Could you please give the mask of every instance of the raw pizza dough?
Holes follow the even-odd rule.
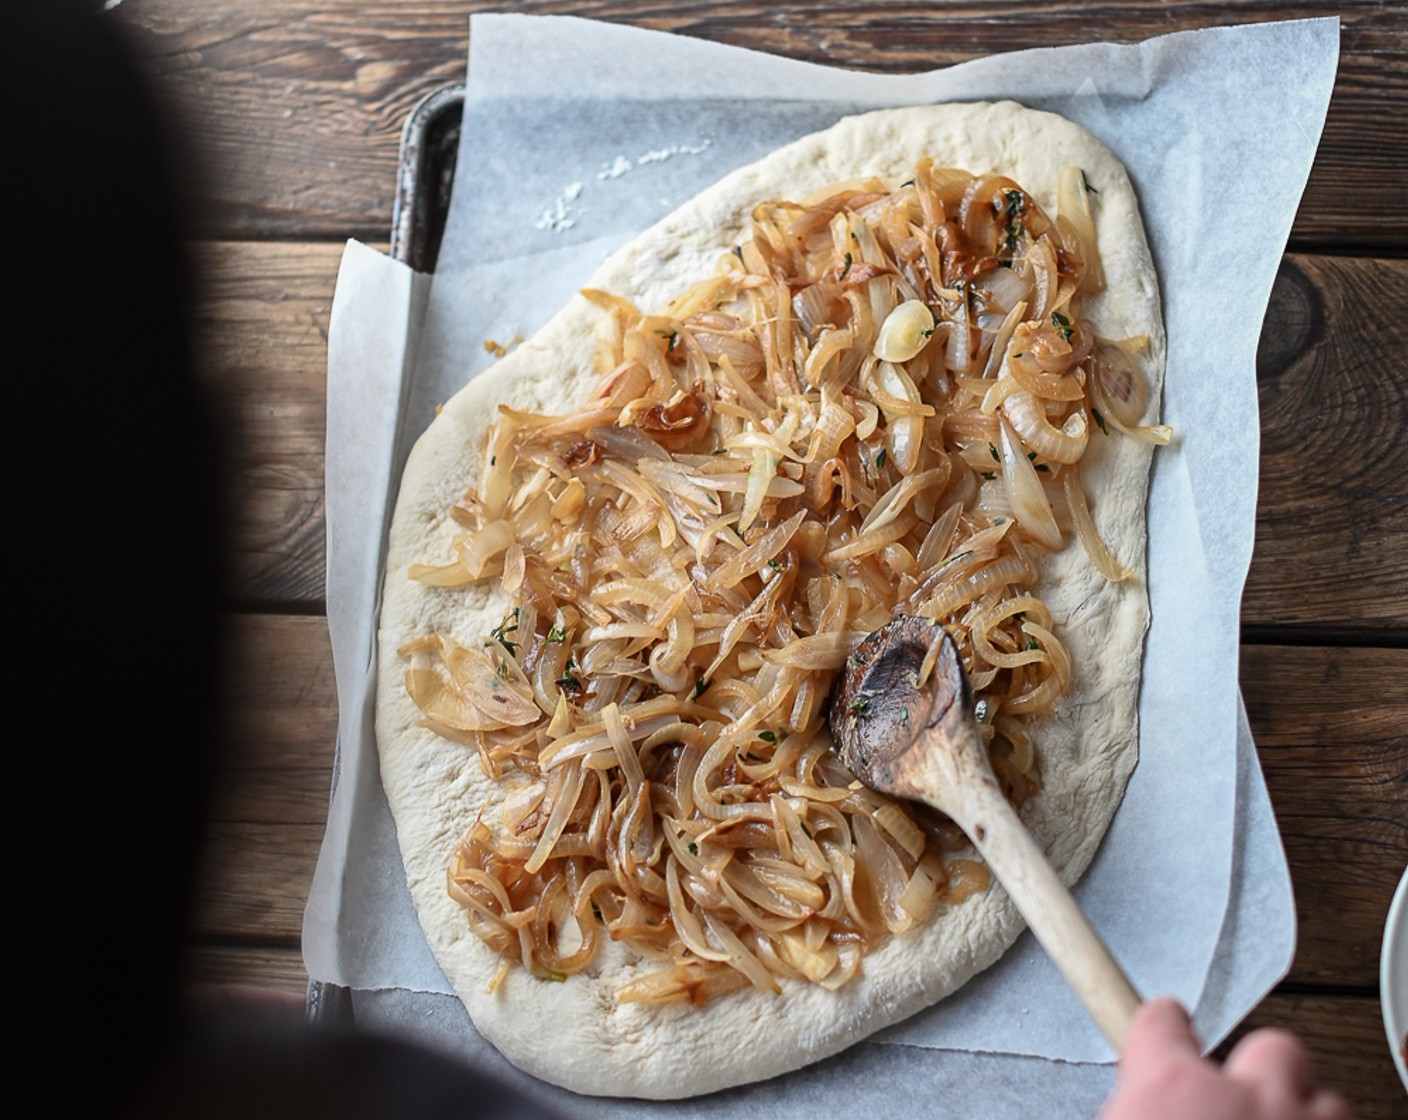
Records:
[[[382,773],[414,902],[433,953],[483,1035],[526,1072],[581,1093],[654,1098],[685,1097],[768,1077],[821,1059],[939,1000],[998,959],[1024,925],[1000,887],[938,911],[927,927],[890,938],[864,957],[861,975],[837,992],[784,980],[780,996],[745,989],[702,1007],[619,1005],[613,992],[650,963],[633,961],[608,938],[589,972],[558,982],[537,980],[515,965],[493,995],[485,993],[501,959],[474,935],[446,889],[446,865],[492,789],[475,752],[418,727],[419,712],[406,693],[398,647],[413,636],[438,632],[475,645],[503,618],[509,605],[494,581],[445,591],[408,578],[409,564],[442,562],[458,529],[446,512],[478,480],[484,435],[500,401],[543,412],[568,413],[594,386],[592,330],[602,311],[576,296],[540,332],[458,393],[419,440],[407,463],[391,529],[380,628],[376,727]],[[624,295],[647,313],[714,270],[719,254],[745,238],[749,213],[759,199],[799,197],[819,187],[865,175],[905,179],[920,156],[974,173],[1001,173],[1015,180],[1052,214],[1061,168],[1076,163],[1099,189],[1093,203],[1108,289],[1084,300],[1083,317],[1105,338],[1148,334],[1151,412],[1159,401],[1164,347],[1156,279],[1128,175],[1113,154],[1071,121],[1007,102],[914,107],[850,117],[731,174],[611,256],[586,286]],[[1081,470],[1102,537],[1135,576],[1122,584],[1107,584],[1073,540],[1062,553],[1044,558],[1040,590],[1073,657],[1077,678],[1056,713],[1031,729],[1041,757],[1043,788],[1024,808],[1024,818],[1067,884],[1084,872],[1118,804],[1137,756],[1137,703],[1143,639],[1148,623],[1145,513],[1150,447],[1124,436],[1093,433]]]

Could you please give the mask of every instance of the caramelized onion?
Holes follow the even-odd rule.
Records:
[[[1060,227],[1068,246],[1084,262],[1084,288],[1091,293],[1102,291],[1105,286],[1105,278],[1096,236],[1089,194],[1084,172],[1076,166],[1066,166],[1059,178],[1057,201]]]
[[[1101,342],[1096,347],[1092,373],[1108,414],[1126,426],[1140,424],[1148,402],[1147,384],[1131,353],[1118,344]]]
[[[503,408],[486,442],[479,484],[449,510],[461,530],[450,556],[413,566],[410,575],[451,595],[498,593],[514,601],[480,646],[429,633],[405,644],[406,686],[428,730],[475,750],[500,792],[451,859],[449,886],[471,929],[507,961],[555,980],[587,968],[606,938],[655,963],[616,993],[622,1003],[701,1003],[746,986],[773,992],[784,982],[838,988],[854,980],[868,951],[987,886],[986,869],[961,855],[961,837],[858,785],[832,756],[824,711],[833,678],[863,634],[902,611],[939,619],[960,638],[976,694],[991,704],[994,760],[1014,800],[1039,788],[1037,746],[1025,723],[1053,706],[1074,672],[1058,626],[1040,598],[1032,549],[1060,550],[1067,516],[1095,566],[1110,580],[1128,575],[1099,540],[1080,479],[1088,424],[1153,439],[1135,344],[1099,343],[1081,316],[1081,294],[1099,284],[1100,258],[1083,184],[1066,174],[1055,226],[1017,183],[938,167],[923,159],[904,187],[866,180],[756,207],[751,235],[708,276],[653,314],[607,292],[582,293],[603,311],[597,357],[600,381],[585,407],[563,418]]]
[[[1038,474],[1012,424],[1005,418],[1000,421],[1002,478],[1012,513],[1022,527],[1047,549],[1058,550],[1061,546],[1061,534]]]
[[[1060,463],[1075,463],[1083,456],[1088,437],[1087,426],[1084,410],[1077,409],[1068,416],[1059,429],[1050,422],[1040,399],[1028,392],[1018,392],[1007,396],[1003,402],[1002,411],[1006,421],[1019,436],[1024,447],[1043,459]]]

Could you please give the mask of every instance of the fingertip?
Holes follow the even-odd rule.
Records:
[[[1169,996],[1160,996],[1145,1001],[1140,1008],[1136,1018],[1179,1023],[1186,1028],[1190,1023],[1189,1013],[1176,998]]]
[[[1131,1027],[1124,1055],[1138,1057],[1148,1051],[1172,1052],[1201,1057],[1201,1048],[1193,1031],[1190,1016],[1181,1003],[1170,997],[1159,997],[1148,1001],[1141,1006]]]
[[[1306,1111],[1307,1120],[1352,1120],[1352,1113],[1347,1101],[1338,1094],[1330,1091],[1319,1091],[1310,1103]]]
[[[1247,1035],[1234,1046],[1223,1067],[1229,1075],[1242,1080],[1258,1080],[1287,1086],[1294,1095],[1302,1099],[1309,1097],[1315,1088],[1308,1055],[1295,1035],[1283,1029],[1267,1027],[1257,1030]]]

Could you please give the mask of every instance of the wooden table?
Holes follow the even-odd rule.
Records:
[[[326,337],[337,262],[348,236],[384,245],[391,218],[399,131],[410,109],[428,92],[463,77],[470,12],[509,9],[625,21],[819,62],[898,72],[926,69],[996,52],[1094,39],[1134,40],[1182,28],[1336,13],[1343,18],[1342,56],[1328,123],[1267,316],[1258,368],[1263,427],[1258,539],[1244,600],[1241,683],[1294,876],[1301,938],[1291,973],[1246,1021],[1290,1025],[1308,1041],[1322,1077],[1354,1101],[1362,1118],[1402,1116],[1405,1098],[1389,1060],[1378,1001],[1378,957],[1385,911],[1408,852],[1408,377],[1408,16],[1389,3],[1001,3],[630,3],[608,0],[484,4],[443,0],[127,0],[111,15],[133,28],[141,51],[205,152],[208,172],[199,247],[207,281],[199,318],[211,384],[237,419],[234,583],[229,596],[231,743],[209,825],[207,891],[189,947],[194,977],[302,992],[306,981],[299,950],[301,913],[324,826],[336,716],[324,603],[323,451]]]

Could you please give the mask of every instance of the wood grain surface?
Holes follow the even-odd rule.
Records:
[[[1298,904],[1299,940],[1289,980],[1371,990],[1377,985],[1383,919],[1408,850],[1408,753],[1403,750],[1403,713],[1408,710],[1408,650],[1248,645],[1243,647],[1240,679],[1250,722],[1289,861]]]
[[[206,220],[211,237],[382,238],[388,226],[399,130],[414,103],[441,85],[463,79],[470,13],[509,10],[540,14],[571,14],[644,26],[838,66],[889,72],[919,72],[990,54],[1090,41],[1131,42],[1174,31],[1255,21],[1338,15],[1342,21],[1342,59],[1323,141],[1292,236],[1295,248],[1326,245],[1372,253],[1408,248],[1408,171],[1395,155],[1408,145],[1408,19],[1401,5],[1380,2],[1318,3],[1185,2],[1058,3],[885,3],[531,2],[527,3],[315,0],[244,0],[212,7],[183,0],[146,0],[133,10],[142,45],[206,143],[210,203]]]
[[[323,498],[327,333],[341,244],[207,242],[199,246],[204,290],[198,323],[203,359],[228,433],[229,483],[234,518],[231,529],[233,595],[244,604],[293,604],[319,609],[324,598],[325,546]]]
[[[421,97],[463,77],[471,12],[506,10],[627,22],[821,63],[891,72],[916,72],[990,54],[1099,39],[1120,43],[1191,28],[1322,15],[1340,16],[1342,56],[1325,130],[1263,328],[1257,370],[1261,409],[1261,483],[1255,548],[1243,603],[1242,689],[1296,887],[1300,939],[1290,974],[1241,1027],[1290,1026],[1306,1040],[1322,1078],[1354,1101],[1360,1120],[1404,1116],[1404,1096],[1388,1057],[1376,993],[1383,914],[1408,855],[1408,731],[1408,372],[1408,8],[1379,0],[1346,3],[979,0],[959,3],[556,0],[504,4],[440,0],[127,0],[111,14],[127,28],[198,155],[189,173],[203,201],[197,250],[204,271],[199,324],[203,363],[226,420],[232,510],[227,717],[188,966],[191,979],[301,993],[306,981],[299,951],[302,911],[324,827],[337,715],[326,623],[323,482],[327,330],[335,277],[345,238],[383,244],[390,228],[399,131]]]
[[[1321,624],[1383,629],[1408,628],[1408,442],[1408,382],[1398,374],[1408,315],[1408,261],[1293,255],[1283,261],[1263,329],[1258,364],[1262,444],[1256,549],[1243,603],[1246,622],[1298,626]]]
[[[1224,1056],[1240,1038],[1259,1027],[1273,1027],[1296,1032],[1316,1057],[1316,1076],[1324,1086],[1340,1094],[1354,1107],[1356,1120],[1402,1120],[1405,1090],[1387,1056],[1385,1033],[1378,1000],[1372,996],[1328,996],[1280,990],[1267,997],[1217,1052]]]

